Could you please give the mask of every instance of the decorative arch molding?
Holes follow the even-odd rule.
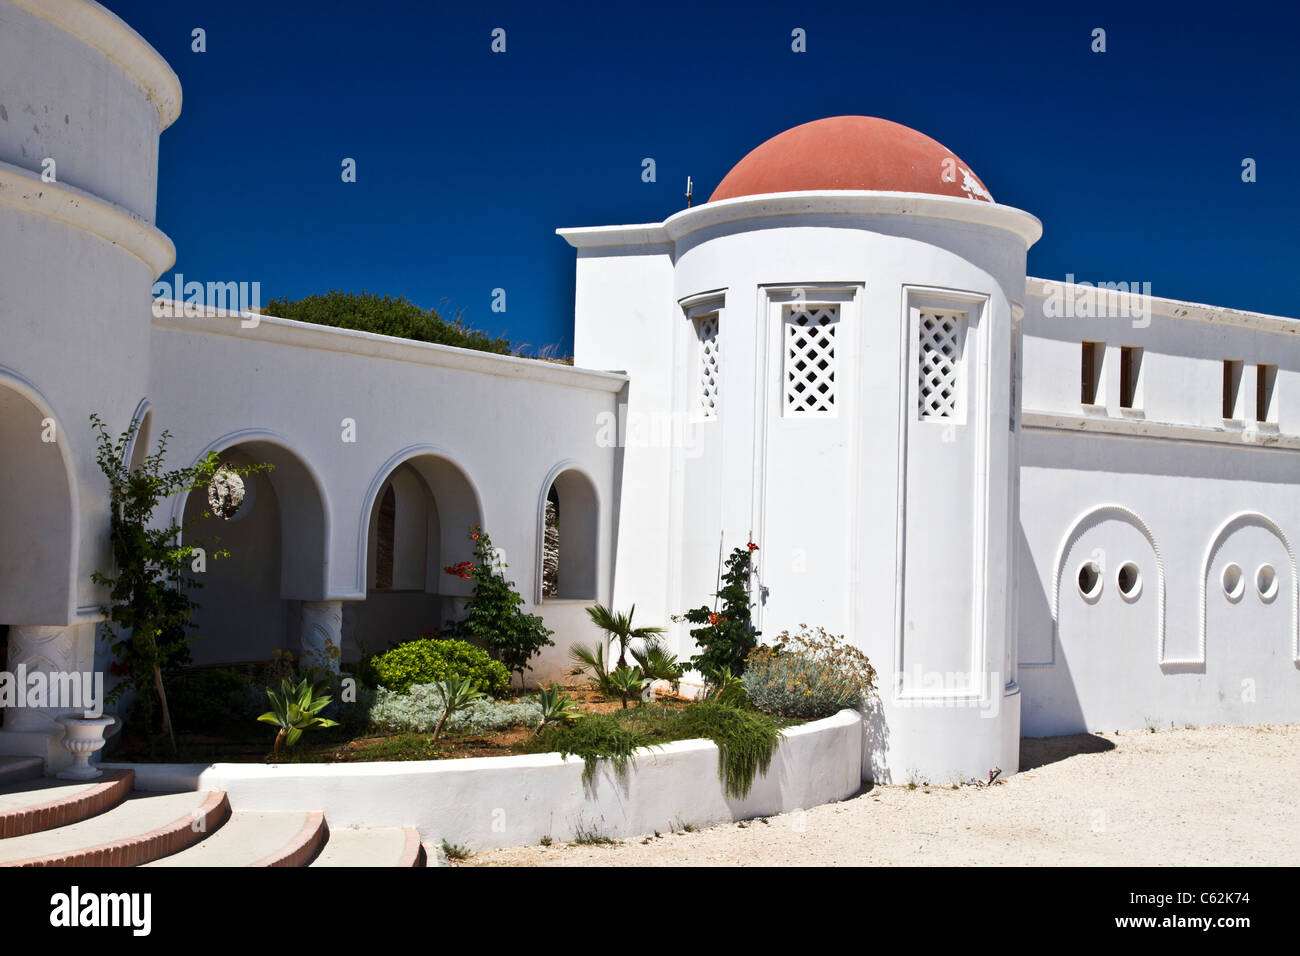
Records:
[[[585,468],[574,459],[565,459],[554,465],[547,474],[540,488],[535,511],[536,519],[535,574],[535,604],[543,603],[543,556],[545,537],[545,516],[547,499],[554,483],[564,474],[571,472],[581,477],[589,488],[594,506],[594,514],[592,518],[594,524],[596,553],[592,559],[595,565],[593,600],[599,600],[600,560],[599,550],[600,542],[600,525],[603,507],[598,485]],[[564,600],[564,598],[552,598],[548,600]]]
[[[383,485],[398,467],[417,458],[432,456],[445,462],[457,473],[469,491],[480,523],[486,528],[487,522],[480,491],[466,470],[448,448],[431,444],[416,444],[407,446],[389,458],[372,478],[364,496],[357,524],[356,567],[355,593],[363,599],[367,592],[367,553],[370,519]],[[437,502],[437,489],[430,488],[436,506]]]
[[[1291,571],[1290,598],[1292,617],[1291,635],[1292,639],[1291,651],[1293,662],[1300,665],[1300,579],[1297,575],[1297,565],[1294,551],[1286,535],[1274,521],[1261,513],[1254,511],[1242,511],[1231,516],[1217,528],[1204,555],[1199,582],[1199,616],[1198,639],[1199,660],[1186,662],[1170,662],[1205,664],[1207,647],[1209,576],[1211,566],[1220,549],[1232,532],[1246,525],[1255,524],[1272,533],[1280,542],[1286,551]]]
[[[1165,660],[1165,592],[1165,567],[1162,555],[1154,537],[1147,525],[1134,511],[1122,505],[1108,504],[1094,507],[1077,517],[1063,538],[1054,563],[1052,587],[1052,614],[1053,628],[1052,659],[1045,663],[1049,666],[1056,664],[1056,649],[1059,643],[1060,591],[1064,563],[1073,545],[1087,527],[1107,517],[1115,517],[1128,523],[1141,532],[1151,547],[1156,560],[1157,574],[1157,659],[1160,664],[1179,663]]]
[[[192,462],[196,464],[213,452],[221,453],[237,446],[253,443],[263,443],[277,446],[301,468],[310,481],[319,503],[321,535],[319,560],[320,570],[313,596],[303,596],[303,600],[318,600],[329,593],[328,573],[330,540],[332,540],[331,511],[325,485],[319,472],[293,445],[285,436],[272,430],[259,428],[247,428],[228,433],[205,446]],[[189,492],[177,494],[172,510],[172,520],[178,524],[183,523]],[[281,505],[281,518],[283,522],[290,509],[286,507],[286,497],[277,485],[274,469],[267,477],[272,484]]]
[[[149,441],[153,437],[145,432],[145,422],[151,422],[151,416],[153,408],[150,400],[147,396],[141,399],[131,417],[130,421],[137,422],[138,426],[132,438],[126,453],[126,462],[134,464],[136,457],[136,453],[142,436],[144,436],[145,442],[144,450],[147,454]]]
[[[44,625],[70,623],[78,619],[77,594],[81,515],[73,447],[76,443],[70,437],[52,403],[35,384],[15,370],[0,364],[0,389],[10,390],[34,406],[41,415],[54,421],[58,439],[54,444],[60,457],[67,493],[66,505],[69,522],[67,545],[67,564],[64,581],[65,585],[66,622],[41,621],[37,622],[6,621],[2,623],[15,624],[33,623]]]

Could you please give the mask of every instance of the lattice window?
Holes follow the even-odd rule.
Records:
[[[961,333],[964,315],[960,314],[922,311],[919,317],[919,415],[922,420],[958,418],[958,374],[961,355]]]
[[[785,414],[790,415],[815,414],[834,414],[836,397],[835,379],[836,367],[835,345],[839,314],[837,304],[811,307],[792,307],[785,318]]]
[[[696,318],[694,322],[699,343],[698,356],[698,397],[697,416],[706,419],[713,419],[717,417],[717,409],[719,386],[719,316],[715,313]]]

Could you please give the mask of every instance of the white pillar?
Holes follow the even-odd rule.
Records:
[[[304,666],[319,671],[326,671],[337,675],[340,671],[342,644],[342,601],[303,601],[302,606],[300,663]]]
[[[62,626],[13,625],[9,628],[7,669],[15,681],[22,673],[27,691],[33,688],[28,676],[37,673],[46,675],[47,706],[6,707],[3,730],[0,734],[0,753],[36,755],[45,759],[47,772],[53,772],[71,764],[72,756],[63,745],[65,729],[56,719],[60,716],[88,708],[94,703],[103,704],[103,700],[89,701],[85,694],[102,694],[103,682],[93,680],[95,624],[88,623]],[[78,701],[60,699],[74,687],[80,690],[80,708],[72,705]],[[75,683],[68,678],[78,674]],[[55,683],[59,686],[55,700]]]

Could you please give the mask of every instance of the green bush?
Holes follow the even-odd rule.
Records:
[[[266,303],[265,314],[305,322],[501,354],[510,353],[510,343],[468,326],[459,313],[447,319],[433,309],[424,309],[402,297],[381,296],[374,293],[347,293],[337,290],[321,295],[312,295],[296,300],[273,298]]]
[[[539,735],[536,750],[558,752],[564,757],[571,755],[581,757],[585,763],[581,782],[590,787],[599,759],[609,759],[619,779],[625,778],[635,750],[645,747],[660,746],[650,736],[638,729],[626,726],[613,714],[585,714],[571,723],[549,727]]]
[[[173,720],[177,729],[184,732],[209,734],[239,728],[249,719],[265,708],[266,699],[263,691],[249,676],[228,668],[182,671],[169,682],[168,697]],[[251,703],[262,705],[256,712]]]
[[[766,773],[783,735],[769,715],[715,701],[705,700],[691,705],[680,713],[678,732],[685,736],[711,739],[719,748],[718,775],[729,797],[740,799],[748,798],[755,776]]]
[[[487,652],[464,641],[433,638],[423,638],[404,643],[389,651],[366,659],[361,670],[364,679],[391,691],[404,692],[416,684],[432,684],[452,676],[467,679],[482,693],[499,696],[509,688],[510,673],[506,666],[490,657]]]
[[[831,716],[843,708],[857,708],[875,688],[876,672],[865,655],[839,637],[831,635],[821,628],[811,630],[802,625],[799,634],[792,636],[787,632],[780,634],[777,647],[761,646],[750,652],[742,679],[743,686],[754,706],[766,712],[792,718],[817,719]]]

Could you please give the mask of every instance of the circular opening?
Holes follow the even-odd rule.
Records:
[[[1126,562],[1119,570],[1117,576],[1117,583],[1121,594],[1130,599],[1136,598],[1140,592],[1141,584],[1141,578],[1139,570],[1136,564],[1132,562]]]
[[[208,488],[208,501],[213,515],[224,520],[233,521],[243,517],[252,506],[251,487],[245,484],[244,479],[230,468],[229,464],[222,464],[214,474]]]
[[[1244,589],[1242,569],[1234,563],[1230,563],[1225,567],[1222,577],[1222,585],[1225,595],[1231,600],[1236,601],[1242,596]]]
[[[1093,598],[1099,594],[1101,586],[1101,576],[1100,569],[1095,562],[1089,561],[1080,566],[1078,573],[1078,585],[1081,595],[1086,598]]]
[[[1267,602],[1276,596],[1278,587],[1275,569],[1270,564],[1262,564],[1256,571],[1256,584],[1260,597]]]

